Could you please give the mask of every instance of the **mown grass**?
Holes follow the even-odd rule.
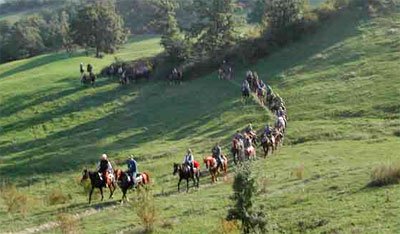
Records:
[[[154,182],[155,203],[159,217],[156,227],[156,233],[208,233],[220,229],[230,203],[231,177],[215,185],[209,185],[209,177],[201,178],[199,190],[179,194],[175,193],[177,179],[172,176],[171,163],[181,161],[186,148],[191,147],[198,159],[207,154],[217,139],[222,141],[227,151],[231,134],[251,121],[258,129],[271,119],[268,113],[252,102],[245,105],[240,101],[238,81],[231,83],[217,80],[215,73],[177,86],[169,86],[162,82],[141,83],[127,87],[121,87],[113,81],[102,79],[95,88],[82,88],[77,80],[77,66],[81,60],[93,62],[96,70],[113,60],[112,56],[100,60],[84,57],[64,58],[61,53],[0,65],[0,80],[2,108],[0,114],[1,137],[0,144],[0,176],[17,184],[22,191],[40,199],[61,186],[63,193],[73,195],[67,203],[40,207],[28,213],[27,219],[17,214],[9,216],[4,212],[4,205],[0,203],[0,226],[4,231],[20,230],[55,218],[58,213],[79,213],[91,207],[110,207],[101,212],[84,218],[79,222],[83,232],[111,233],[123,230],[129,233],[143,230],[139,219],[128,205],[112,209],[113,202],[100,202],[97,196],[93,206],[87,206],[87,198],[78,182],[81,170],[86,166],[93,167],[101,152],[107,152],[114,161],[121,162],[131,153],[137,154],[140,170],[150,172]],[[287,143],[275,156],[254,162],[255,174],[262,184],[256,202],[265,205],[271,232],[348,233],[395,233],[400,231],[397,213],[400,207],[399,186],[393,185],[380,188],[368,187],[373,169],[384,162],[396,161],[400,147],[398,135],[400,82],[396,75],[399,65],[398,34],[387,33],[390,29],[400,27],[400,13],[371,19],[357,10],[339,16],[314,35],[308,36],[250,67],[258,72],[286,101],[289,112],[289,127],[286,138]],[[160,50],[156,39],[146,39],[127,46],[120,56],[145,56]],[[145,54],[136,55],[128,50],[139,51],[142,47],[150,48]],[[238,67],[238,77],[243,77],[247,67]],[[31,65],[43,58],[49,62]],[[116,198],[122,195],[117,191]]]

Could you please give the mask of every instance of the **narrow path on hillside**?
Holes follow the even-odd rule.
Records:
[[[71,214],[75,220],[78,220],[89,216],[94,215],[100,212],[115,209],[121,206],[120,201],[115,201],[104,204],[99,204],[80,213]],[[18,232],[14,232],[14,234],[32,234],[47,231],[59,227],[60,223],[56,221],[52,221],[33,227],[27,228],[23,230]],[[217,185],[222,183],[226,183],[230,177],[232,173],[228,173],[226,177],[220,180],[215,183],[209,183],[201,186],[201,188],[206,188]],[[251,96],[252,100],[258,104],[263,110],[269,113],[270,111],[267,107],[260,102],[257,96],[254,92],[251,92]],[[176,191],[171,191],[166,193],[162,192],[154,194],[155,197],[168,197],[175,196],[180,194],[180,192]],[[241,85],[232,80],[227,81],[233,85],[237,87],[240,92]],[[210,174],[208,172],[205,174],[202,173],[202,177],[206,177]]]

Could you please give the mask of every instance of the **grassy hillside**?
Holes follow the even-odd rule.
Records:
[[[0,104],[0,176],[17,184],[21,190],[29,195],[34,208],[29,210],[26,217],[19,214],[7,215],[4,202],[0,201],[0,228],[5,231],[21,230],[54,219],[59,212],[75,213],[113,203],[101,203],[96,196],[94,206],[87,206],[87,197],[77,182],[81,169],[87,166],[92,167],[101,153],[107,152],[118,165],[130,152],[137,155],[141,171],[149,171],[154,179],[154,190],[159,219],[157,233],[209,233],[215,231],[226,214],[231,190],[231,177],[215,185],[209,185],[209,177],[201,178],[201,189],[185,194],[175,194],[177,178],[172,176],[172,162],[181,161],[186,148],[191,147],[197,158],[207,155],[214,142],[221,139],[227,150],[232,132],[250,122],[261,128],[272,117],[254,102],[244,104],[240,101],[239,80],[232,83],[218,80],[215,73],[177,86],[169,86],[162,82],[141,83],[122,88],[114,81],[102,78],[95,88],[80,86],[77,76],[79,62],[92,62],[96,70],[113,60],[112,56],[100,60],[79,55],[70,59],[63,54],[53,54],[0,65]],[[371,19],[361,12],[353,11],[342,14],[314,35],[308,37],[251,66],[286,100],[290,118],[286,144],[275,156],[253,163],[259,185],[267,190],[260,193],[256,202],[266,206],[271,231],[280,232],[343,233],[396,233],[400,231],[400,223],[397,216],[400,206],[399,185],[376,188],[367,187],[374,166],[397,161],[400,152],[399,131],[399,107],[400,81],[396,75],[399,65],[400,13]],[[80,224],[82,231],[107,233],[130,229],[140,231],[139,219],[128,205],[109,209],[81,219]],[[126,59],[154,54],[160,51],[158,40],[145,38],[131,43],[117,55]],[[54,188],[71,197],[65,204],[50,205],[44,201]],[[244,77],[247,67],[238,67],[238,77]],[[122,193],[116,192],[117,199]]]

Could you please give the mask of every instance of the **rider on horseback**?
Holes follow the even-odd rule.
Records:
[[[134,160],[133,155],[130,155],[129,159],[127,161],[128,170],[127,172],[129,176],[128,179],[129,181],[132,177],[133,185],[135,185],[136,179],[137,173],[138,175],[137,162]]]
[[[222,166],[223,161],[222,156],[222,150],[219,144],[220,143],[215,143],[217,144],[213,147],[212,151],[212,155],[215,160],[216,158],[217,164],[217,168],[221,166]]]
[[[88,64],[87,67],[87,71],[90,75],[93,71],[93,66],[90,64]]]
[[[113,169],[111,164],[106,154],[102,154],[102,155],[98,164],[98,167],[97,167],[100,179],[106,184],[107,180],[107,178],[108,174],[112,174],[113,173]]]
[[[266,137],[270,139],[271,139],[272,134],[272,130],[269,124],[267,124],[264,130],[264,137]]]
[[[192,174],[194,174],[194,157],[192,153],[192,151],[193,150],[189,149],[188,148],[187,153],[184,158],[183,163],[185,166],[189,166]]]
[[[248,123],[250,124],[246,127],[245,132],[252,138],[256,135],[255,131],[254,131],[251,123]]]
[[[84,70],[84,64],[82,63],[80,63],[80,67],[81,79],[83,76],[85,71]]]
[[[246,80],[248,79],[245,79],[242,84],[242,92],[246,92],[245,91],[249,93],[250,91],[250,85],[248,81]]]
[[[239,130],[238,129],[234,136],[234,139],[241,140],[239,139],[243,139],[243,135],[241,134]]]

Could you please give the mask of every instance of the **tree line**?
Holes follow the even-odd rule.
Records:
[[[312,10],[307,4],[308,0],[153,0],[90,0],[70,1],[65,7],[43,12],[23,18],[12,24],[7,21],[0,21],[0,62],[9,61],[33,56],[46,52],[64,49],[68,52],[72,52],[77,48],[94,49],[98,58],[104,53],[113,53],[119,46],[125,42],[129,33],[157,33],[162,35],[161,42],[170,61],[188,64],[197,64],[203,61],[215,62],[225,57],[246,56],[250,58],[260,57],[271,51],[274,46],[283,45],[295,39],[306,31],[314,28],[320,20],[325,18],[350,1],[340,0],[327,0],[325,7]],[[248,8],[247,21],[259,25],[261,36],[254,40],[242,36],[238,27],[244,20],[238,9],[244,6]],[[361,0],[352,0],[358,2]]]

